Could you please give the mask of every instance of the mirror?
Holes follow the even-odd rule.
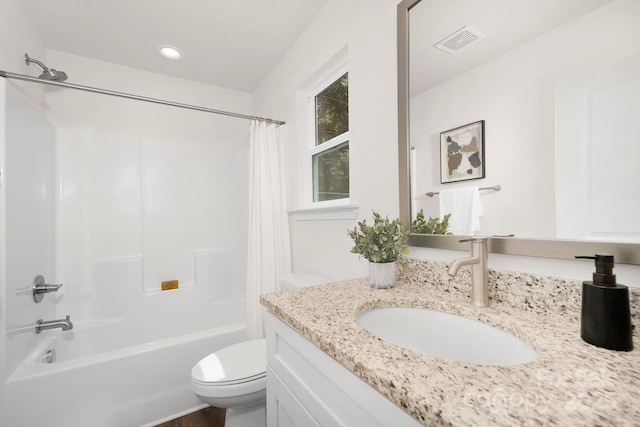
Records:
[[[523,3],[506,0],[403,0],[398,6],[398,57],[400,206],[401,218],[409,225],[421,208],[427,216],[439,217],[439,196],[428,197],[425,193],[454,188],[501,186],[501,191],[481,191],[482,217],[477,235],[502,236],[491,238],[491,252],[563,258],[585,253],[612,253],[620,263],[640,264],[640,195],[640,170],[636,166],[640,150],[636,135],[640,132],[636,117],[640,107],[638,95],[640,91],[640,29],[632,21],[640,12],[640,4],[632,0],[565,0],[560,8],[556,0]],[[479,121],[485,121],[484,178],[441,184],[441,133]],[[458,236],[411,234],[411,245],[450,249],[467,249]],[[463,40],[475,37],[479,40],[460,49],[455,40],[448,45],[455,55],[436,49],[434,45],[467,25]]]

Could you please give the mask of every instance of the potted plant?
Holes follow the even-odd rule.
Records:
[[[365,220],[358,222],[358,226],[348,232],[349,236],[353,239],[355,244],[351,251],[360,255],[369,261],[369,271],[368,280],[373,287],[380,288],[389,288],[395,284],[396,270],[396,262],[400,256],[409,252],[407,244],[408,238],[408,232],[403,222],[398,219],[392,221],[374,211],[373,216],[374,221],[373,225],[368,225]]]

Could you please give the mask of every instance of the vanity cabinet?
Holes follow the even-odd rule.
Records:
[[[294,330],[272,314],[267,312],[265,318],[267,345],[267,427],[348,426],[388,426],[406,427],[420,426],[418,422]]]

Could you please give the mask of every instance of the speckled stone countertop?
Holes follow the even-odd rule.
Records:
[[[634,350],[630,352],[611,351],[590,345],[580,338],[580,282],[533,275],[490,270],[491,307],[475,308],[469,302],[470,277],[468,268],[463,268],[455,279],[449,277],[444,263],[404,259],[399,280],[392,289],[372,289],[365,279],[351,280],[261,296],[261,302],[267,309],[356,375],[424,425],[505,425],[640,426],[640,345],[637,326],[634,330]],[[428,308],[476,319],[510,332],[531,345],[539,356],[528,364],[508,367],[486,366],[457,362],[416,353],[376,338],[356,323],[356,315],[372,307],[397,307]],[[630,287],[632,322],[637,325],[640,315],[640,289]]]

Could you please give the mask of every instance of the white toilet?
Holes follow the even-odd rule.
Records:
[[[258,339],[238,343],[224,348],[202,359],[192,368],[191,377],[192,390],[201,401],[215,407],[226,408],[225,427],[261,427],[266,425],[266,339]],[[281,277],[280,284],[282,290],[287,290],[330,282],[331,279],[312,273],[294,273]]]

